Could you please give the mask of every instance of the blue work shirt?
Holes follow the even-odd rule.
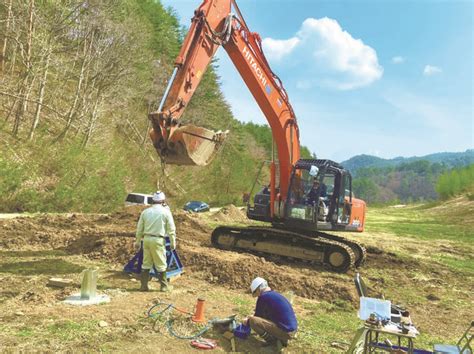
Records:
[[[297,320],[293,308],[287,299],[276,291],[271,290],[262,293],[258,298],[256,303],[255,316],[264,318],[275,323],[278,327],[287,332],[292,332],[297,330]]]

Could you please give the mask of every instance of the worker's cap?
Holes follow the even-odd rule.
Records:
[[[268,283],[267,282],[264,278],[258,277],[257,277],[251,282],[250,289],[253,294],[257,289],[261,288],[265,288],[268,287]]]
[[[165,192],[158,191],[154,193],[152,199],[156,202],[160,202],[165,201],[166,197],[164,193]]]

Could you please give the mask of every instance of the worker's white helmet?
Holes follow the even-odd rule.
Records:
[[[267,281],[263,278],[259,277],[256,277],[252,282],[250,286],[250,289],[253,294],[257,289],[261,288],[265,288],[268,287]]]
[[[157,202],[161,202],[165,201],[166,197],[164,193],[165,192],[158,191],[153,194],[153,201]]]

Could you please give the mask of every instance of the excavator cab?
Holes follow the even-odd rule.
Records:
[[[340,165],[333,161],[329,160],[299,160],[296,164],[292,174],[285,210],[284,224],[287,226],[307,230],[345,230],[350,221],[352,200],[352,181],[350,173]]]
[[[284,211],[283,218],[272,218],[270,211],[270,191],[268,186],[264,186],[255,194],[252,205],[248,204],[247,215],[250,219],[272,223],[294,229],[313,231],[318,230],[351,230],[351,217],[353,200],[352,185],[352,179],[350,173],[339,164],[330,160],[301,160],[296,163],[292,173]],[[280,193],[277,188],[276,194]]]

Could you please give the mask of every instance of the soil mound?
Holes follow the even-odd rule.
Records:
[[[216,221],[227,222],[236,222],[240,223],[249,221],[247,220],[246,214],[243,210],[231,204],[231,205],[221,208],[214,216],[214,217]]]
[[[263,257],[220,250],[219,252],[202,252],[202,248],[199,250],[185,247],[180,254],[183,263],[196,274],[209,282],[227,286],[233,289],[243,289],[247,291],[250,283],[257,276],[263,277],[269,281],[270,287],[283,291],[291,290],[296,294],[303,297],[331,301],[338,299],[344,299],[356,305],[357,301],[357,295],[351,282],[341,282],[331,277],[321,277],[315,270],[302,266],[286,264],[279,265],[268,261]]]

